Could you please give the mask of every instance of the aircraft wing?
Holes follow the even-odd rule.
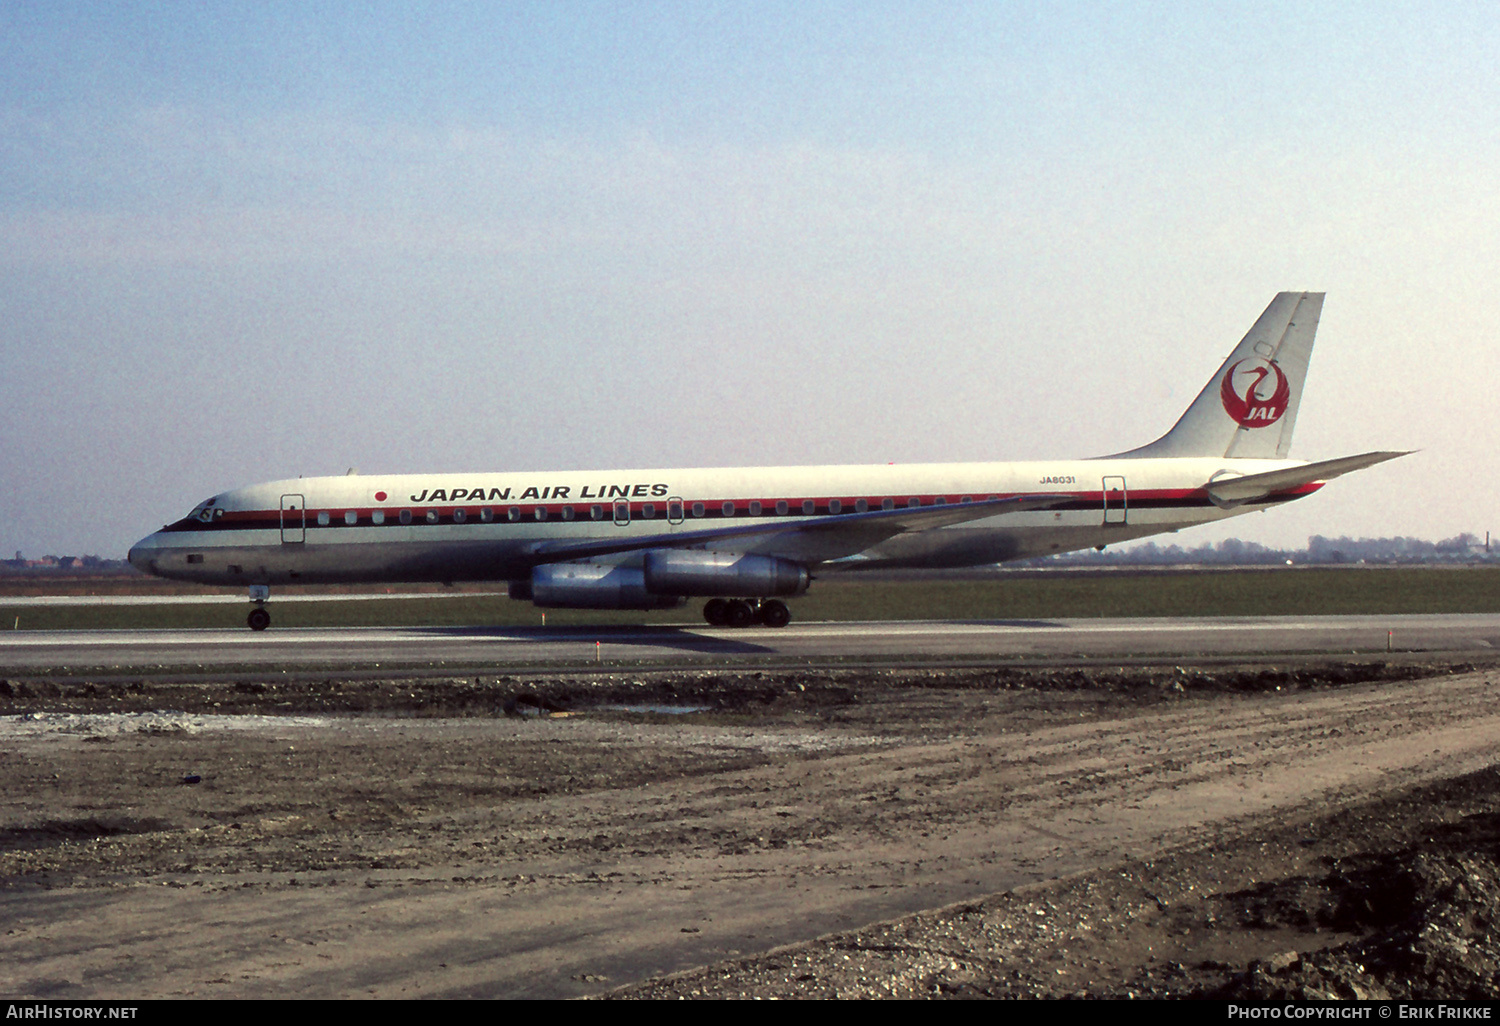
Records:
[[[1264,498],[1270,495],[1315,482],[1327,481],[1347,473],[1372,466],[1410,453],[1382,451],[1305,464],[1296,467],[1243,476],[1218,478],[1210,481],[1207,487],[1208,496],[1216,505],[1227,509]]]
[[[746,525],[672,532],[603,541],[596,539],[539,543],[531,550],[537,564],[568,561],[649,549],[717,548],[775,555],[806,564],[851,556],[898,534],[934,529],[1023,511],[1045,509],[1072,501],[1068,495],[1037,495],[984,500],[935,506],[832,515],[801,522],[777,518]]]

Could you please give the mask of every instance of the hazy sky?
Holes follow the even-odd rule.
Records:
[[[219,4],[46,2],[0,3],[0,552],[122,554],[131,542],[225,487],[302,474],[850,462],[992,460],[1095,455],[1149,442],[1169,426],[1279,289],[1328,292],[1292,455],[1317,460],[1373,449],[1420,448],[1420,454],[1343,479],[1295,506],[1174,537],[1189,545],[1231,536],[1300,547],[1310,534],[1445,536],[1500,528],[1493,391],[1500,376],[1500,8],[1487,4],[852,3]]]

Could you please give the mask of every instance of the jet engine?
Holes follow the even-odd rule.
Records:
[[[649,591],[644,584],[644,575],[642,569],[589,563],[557,563],[534,567],[529,583],[529,597],[537,606],[554,608],[633,609],[643,610],[676,608],[685,602],[681,594],[659,594]],[[520,590],[513,585],[511,591],[514,598]]]
[[[745,597],[792,596],[806,592],[809,582],[808,571],[804,566],[776,557],[690,550],[661,549],[648,551],[644,558],[644,585],[647,591],[660,595],[733,596]]]

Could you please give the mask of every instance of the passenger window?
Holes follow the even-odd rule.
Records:
[[[865,513],[868,509],[868,501],[862,498],[856,501],[855,507],[857,513]]]
[[[534,508],[534,516],[536,521],[545,521],[547,518],[547,509],[543,506],[538,506]]]
[[[836,499],[832,499],[829,503],[828,509],[830,513],[835,514],[840,513],[842,509],[842,505],[841,500]]]
[[[789,510],[789,506],[786,500],[778,500],[776,504],[776,513],[779,515],[786,515]]]
[[[452,518],[454,523],[464,523],[467,517],[465,509],[458,508],[453,511]]]
[[[960,503],[963,504],[971,503],[973,501],[971,496],[964,495],[960,500]]]
[[[656,514],[656,508],[655,504],[649,503],[645,503],[642,507],[642,516],[646,519],[653,519]]]
[[[921,504],[920,498],[914,496],[909,499],[907,504],[909,508],[918,508]]]
[[[751,516],[757,517],[762,514],[762,503],[758,500],[753,500],[749,505],[749,511]]]
[[[603,513],[602,506],[596,504],[591,506],[590,511],[590,515],[591,519],[597,521],[602,519]]]
[[[481,522],[486,523],[492,522],[494,518],[494,514],[491,508],[486,507],[481,509],[480,514]]]
[[[814,513],[816,508],[814,500],[808,499],[803,501],[802,506],[802,510],[803,514],[809,515]]]
[[[946,505],[946,499],[942,496],[935,496],[932,504],[935,506]]]
[[[735,503],[726,500],[722,505],[721,509],[723,517],[733,517],[735,514]]]
[[[508,509],[507,517],[512,522],[518,522],[521,517],[521,512],[520,508],[516,506],[513,506]]]
[[[888,497],[883,499],[882,498],[881,506],[882,510],[889,511],[894,509],[894,500]]]
[[[575,515],[574,507],[567,505],[562,508],[561,514],[564,521],[571,521],[574,519]]]
[[[426,521],[431,524],[436,524],[439,520],[439,515],[438,511],[434,509],[435,510],[428,510],[425,517]]]
[[[317,516],[317,522],[319,526],[328,526],[330,523],[330,515],[328,511],[320,511]]]
[[[399,516],[399,520],[401,524],[408,525],[412,523],[413,515],[411,510],[401,510]]]
[[[371,519],[372,523],[376,525],[380,525],[384,523],[385,519],[385,512],[378,510],[372,512]]]
[[[704,516],[706,511],[705,505],[701,502],[694,502],[692,506],[692,515],[696,518],[700,518]]]
[[[351,510],[345,513],[344,520],[347,525],[355,525],[358,521],[358,515],[357,511]]]

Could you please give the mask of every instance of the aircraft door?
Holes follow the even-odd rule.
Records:
[[[281,496],[281,510],[280,517],[281,539],[284,544],[304,543],[306,522],[304,497],[300,494],[287,494]]]
[[[1128,513],[1128,496],[1125,477],[1121,476],[1105,476],[1102,480],[1103,508],[1103,525],[1123,525],[1127,523]]]
[[[673,496],[668,498],[668,523],[672,525],[679,525],[683,523],[684,519],[684,500],[679,496]]]
[[[614,523],[618,526],[629,526],[631,515],[630,505],[628,501],[616,501],[613,505]]]

